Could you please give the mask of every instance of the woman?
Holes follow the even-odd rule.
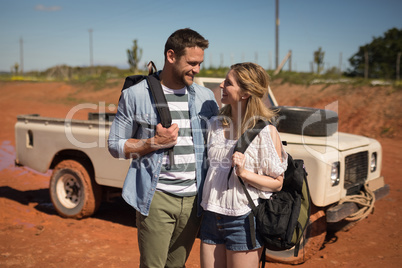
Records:
[[[252,247],[248,215],[252,212],[237,176],[243,180],[256,206],[259,198],[269,198],[272,192],[279,191],[282,186],[284,172],[287,166],[287,156],[277,131],[273,125],[268,125],[257,135],[244,154],[237,152],[233,154],[234,147],[241,134],[254,126],[259,118],[270,122],[276,114],[267,108],[262,99],[268,92],[269,76],[261,66],[251,63],[240,63],[232,66],[225,79],[220,86],[222,90],[222,103],[226,105],[220,110],[220,115],[210,119],[210,130],[208,136],[208,148],[209,170],[203,188],[201,205],[205,211],[203,217],[200,234],[201,242],[201,266],[205,268],[214,267],[258,267],[260,256],[262,251],[260,237],[256,233],[256,246]],[[233,165],[234,171],[228,180],[229,170]]]

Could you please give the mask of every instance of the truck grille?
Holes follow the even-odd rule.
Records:
[[[347,156],[345,159],[345,181],[344,188],[347,189],[347,195],[359,193],[360,190],[364,184],[367,178],[368,172],[368,151],[363,151],[365,152],[361,152],[351,155]]]

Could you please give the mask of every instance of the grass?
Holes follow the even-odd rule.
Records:
[[[105,88],[109,87],[113,87],[117,85],[122,83],[122,80],[125,78],[110,77],[106,75],[101,75],[99,76],[90,76],[82,77],[75,79],[70,80],[69,79],[68,84],[80,87],[87,89],[89,88],[93,90],[94,91],[99,91]]]
[[[49,69],[43,72],[36,71],[23,74],[0,74],[0,81],[21,81],[38,82],[61,81],[67,82],[74,85],[81,85],[92,88],[93,90],[97,91],[109,86],[113,86],[122,81],[126,76],[133,75],[128,69],[119,69],[115,67],[107,66],[81,67],[57,66]],[[272,81],[278,80],[282,83],[288,83],[301,85],[322,84],[324,85],[323,91],[328,84],[346,84],[356,86],[364,86],[376,84],[387,86],[388,84],[395,90],[402,90],[402,80],[387,81],[379,79],[366,79],[357,77],[353,78],[343,76],[335,72],[329,72],[319,75],[314,73],[282,71],[278,75],[273,75],[274,70],[266,70],[270,76]],[[207,69],[203,68],[198,75],[202,77],[225,77],[230,68],[221,66],[220,68],[211,68]],[[145,74],[145,71],[139,71],[139,74]]]

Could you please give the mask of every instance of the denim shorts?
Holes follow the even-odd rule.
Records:
[[[253,249],[250,232],[250,226],[248,214],[240,216],[227,216],[208,211],[204,211],[204,214],[202,220],[200,232],[200,238],[202,242],[209,244],[225,244],[227,250],[238,251],[244,251],[261,248],[262,243],[258,234],[256,232],[256,247]],[[256,222],[254,218],[254,227]]]

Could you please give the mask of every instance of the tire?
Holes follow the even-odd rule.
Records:
[[[56,210],[62,217],[79,219],[93,215],[97,210],[101,202],[102,192],[101,186],[97,184],[89,174],[87,169],[83,165],[76,161],[72,160],[64,160],[58,164],[54,169],[50,181],[50,186],[49,188],[51,200]]]
[[[276,126],[279,132],[310,136],[329,136],[333,134],[337,131],[338,127],[338,116],[336,112],[329,110],[301,107],[278,106],[272,108],[278,111],[278,116],[276,120]]]
[[[306,229],[305,234],[305,241],[302,240],[300,246],[298,256],[294,258],[294,247],[288,250],[280,251],[275,251],[267,249],[265,253],[267,261],[272,262],[278,263],[293,264],[299,264],[303,263],[309,259],[319,251],[323,244],[326,236],[326,220],[324,211],[312,206],[309,225]]]

